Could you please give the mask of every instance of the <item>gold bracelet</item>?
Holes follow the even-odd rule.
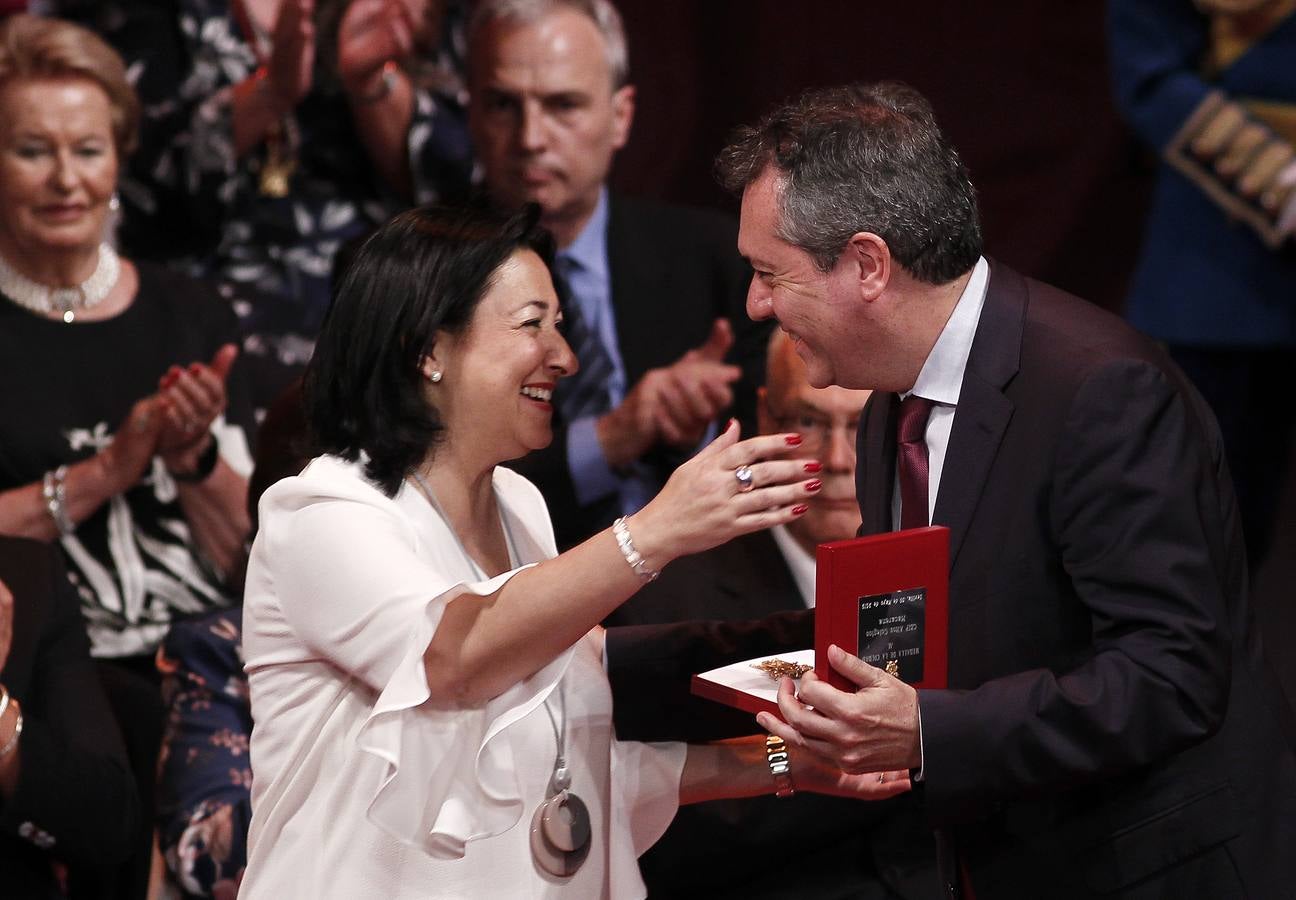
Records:
[[[795,788],[790,772],[790,757],[783,739],[775,735],[768,735],[765,742],[766,760],[775,784],[775,796],[781,798],[789,797],[796,793]]]
[[[0,750],[0,759],[2,759],[12,752],[16,746],[23,729],[23,717],[21,707],[16,698],[10,700],[10,704],[15,708],[17,717],[15,724],[15,729],[13,734],[9,741]]]

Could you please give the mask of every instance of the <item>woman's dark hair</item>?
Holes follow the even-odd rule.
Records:
[[[548,233],[538,226],[539,208],[531,204],[520,212],[505,215],[479,206],[453,207],[423,206],[398,215],[366,240],[338,283],[304,379],[304,403],[311,436],[310,455],[333,454],[353,461],[366,454],[365,474],[390,497],[442,436],[444,427],[435,408],[426,399],[420,361],[430,351],[436,332],[462,333],[501,265],[518,249],[531,249],[552,265],[554,247]]]

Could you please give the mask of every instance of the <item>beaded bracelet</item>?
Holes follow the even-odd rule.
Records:
[[[52,471],[45,473],[42,483],[42,494],[48,512],[61,536],[66,536],[74,530],[74,526],[64,507],[66,496],[65,479],[69,468],[65,465],[61,465]]]
[[[635,549],[626,518],[621,516],[613,522],[612,529],[621,553],[634,572],[646,583],[655,581],[661,572],[649,568],[646,561],[640,553]]]

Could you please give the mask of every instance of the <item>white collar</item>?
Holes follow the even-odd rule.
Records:
[[[816,562],[815,555],[808,551],[790,534],[785,525],[775,525],[769,529],[770,533],[781,552],[806,607],[813,608],[815,604]]]
[[[988,287],[989,267],[984,257],[980,256],[957,303],[928,356],[911,390],[901,396],[906,397],[911,393],[943,405],[957,406],[968,359]]]

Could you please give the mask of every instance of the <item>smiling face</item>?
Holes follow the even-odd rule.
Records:
[[[490,465],[520,457],[551,442],[552,394],[559,377],[576,371],[577,361],[557,328],[560,321],[558,301],[550,274],[540,257],[531,250],[517,250],[496,270],[466,329],[457,334],[438,332],[432,352],[424,363],[425,374],[433,370],[443,371],[443,380],[426,388],[445,425],[448,441],[453,450]]]
[[[26,257],[40,260],[51,256],[94,252],[103,236],[108,205],[117,181],[118,158],[113,138],[109,97],[101,87],[86,79],[12,80],[0,89],[0,253],[19,266]]]
[[[805,365],[809,384],[820,389],[834,384],[852,388],[865,388],[874,386],[860,372],[867,367],[870,329],[868,304],[862,301],[859,289],[859,270],[846,251],[829,272],[820,271],[808,253],[781,238],[778,231],[778,177],[768,168],[743,193],[738,244],[740,253],[749,260],[755,272],[747,296],[747,314],[754,320],[774,318],[792,340],[793,347]]]
[[[626,86],[614,91],[605,43],[595,24],[577,11],[560,8],[530,23],[520,24],[499,20],[486,24],[474,37],[470,55],[470,128],[491,196],[507,207],[535,201],[542,207],[542,220],[563,246],[573,240],[593,212],[616,150],[625,144],[633,113],[633,88]]]

